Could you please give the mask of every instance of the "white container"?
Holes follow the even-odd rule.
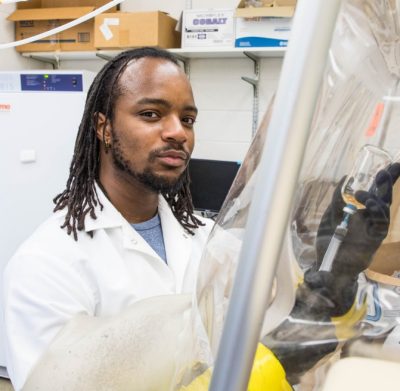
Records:
[[[246,18],[236,17],[236,28],[235,47],[286,47],[290,36],[292,18],[280,17],[261,17],[248,19]]]
[[[189,9],[183,11],[182,18],[182,48],[195,47],[228,47],[233,48],[235,38],[234,29],[235,25],[234,20],[234,9]]]

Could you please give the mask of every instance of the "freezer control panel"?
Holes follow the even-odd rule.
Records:
[[[59,92],[75,92],[73,91],[82,92],[83,90],[83,85],[82,74],[60,74],[54,73],[32,74],[26,74],[20,73],[21,91],[36,91]]]

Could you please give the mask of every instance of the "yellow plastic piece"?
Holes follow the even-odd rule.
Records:
[[[292,391],[292,388],[287,381],[283,367],[273,353],[266,347],[259,342],[257,349],[248,387],[248,391]],[[208,389],[211,378],[211,370],[209,368],[187,386],[183,386],[179,391],[207,391]]]
[[[281,364],[274,354],[265,346],[259,342],[257,349],[249,383],[248,391],[261,391],[265,390],[272,391],[292,391],[292,388],[287,381],[285,372]]]
[[[182,386],[179,391],[206,391],[208,390],[211,378],[211,369],[209,368],[199,376],[194,379],[188,386]]]
[[[367,304],[365,299],[360,304],[355,301],[349,311],[343,315],[338,317],[332,317],[331,320],[334,325],[336,330],[335,333],[338,340],[339,341],[347,340],[355,335],[356,331],[355,325],[359,323],[365,316],[367,311]]]

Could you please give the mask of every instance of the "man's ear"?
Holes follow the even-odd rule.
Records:
[[[111,126],[110,121],[106,118],[104,114],[98,111],[97,116],[96,133],[97,137],[100,141],[105,143],[106,145],[110,145],[111,143]]]

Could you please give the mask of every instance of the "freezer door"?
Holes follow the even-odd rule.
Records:
[[[86,92],[34,92],[8,93],[2,92],[0,96],[0,119],[1,139],[0,168],[0,192],[1,196],[0,209],[0,237],[2,242],[0,248],[0,277],[2,278],[4,267],[21,242],[48,216],[52,213],[53,205],[52,199],[63,190],[68,176],[70,163],[72,158],[75,139],[82,115]],[[0,367],[5,365],[4,337],[0,337]],[[3,322],[0,318],[0,333],[4,333]]]

